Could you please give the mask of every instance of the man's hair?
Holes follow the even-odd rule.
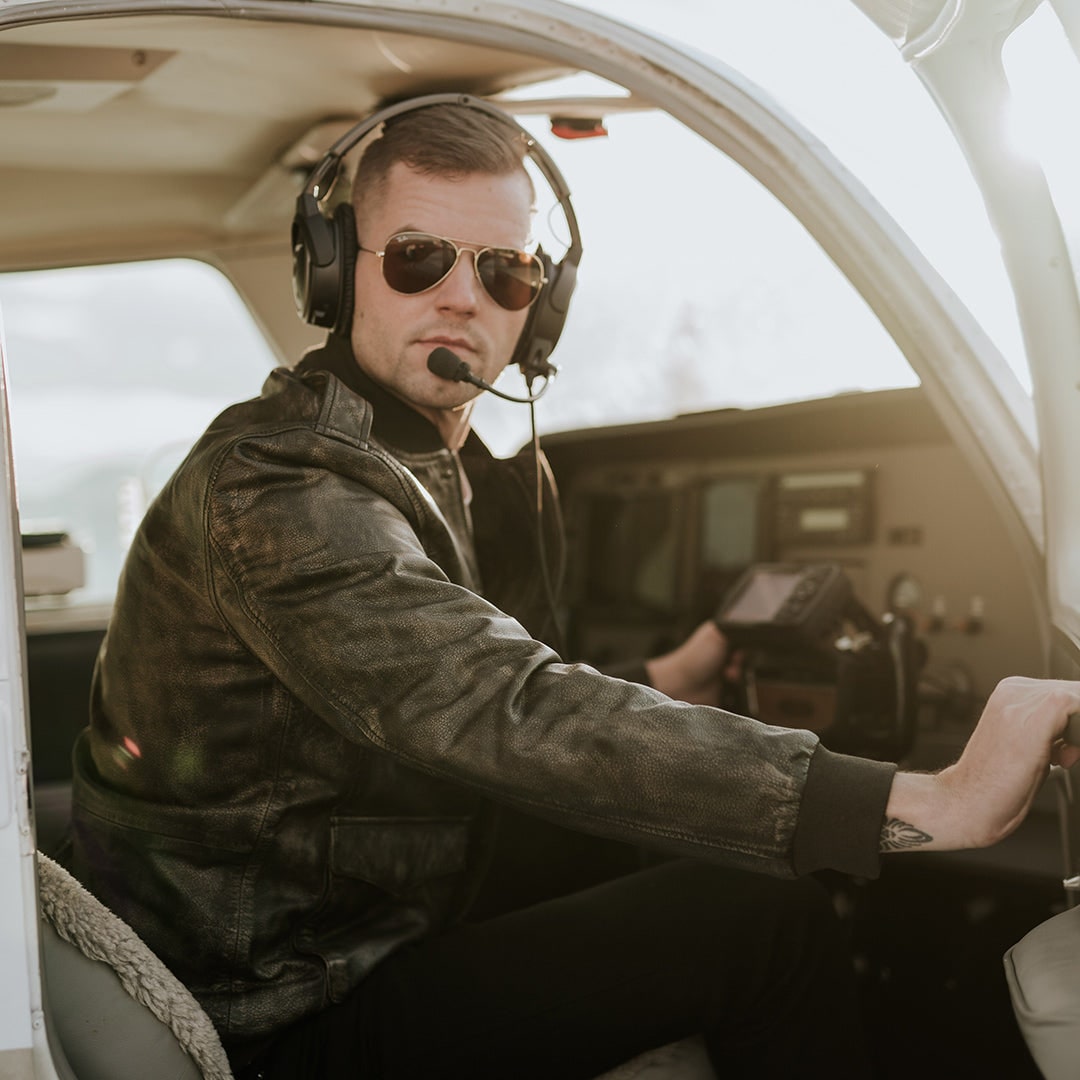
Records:
[[[394,165],[400,162],[425,175],[457,179],[471,174],[508,175],[521,170],[533,186],[523,164],[527,152],[525,137],[508,124],[477,109],[455,104],[431,106],[404,113],[386,122],[381,135],[368,145],[361,158],[354,177],[351,200],[359,221],[365,203],[379,198],[385,189],[388,175]]]

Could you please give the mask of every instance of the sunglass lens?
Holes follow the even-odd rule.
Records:
[[[388,286],[399,292],[409,294],[419,293],[434,286],[452,269],[456,258],[456,251],[452,244],[440,238],[431,236],[403,236],[392,238],[388,241],[383,258],[383,273]]]
[[[486,249],[477,257],[477,272],[484,287],[493,300],[507,310],[516,311],[525,308],[533,301],[541,286],[542,270],[536,258],[526,253],[510,249]]]

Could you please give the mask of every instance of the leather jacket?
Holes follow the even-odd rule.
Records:
[[[460,472],[430,424],[361,375],[346,341],[332,340],[297,368],[273,371],[258,398],[232,407],[215,420],[150,507],[131,547],[94,677],[90,724],[75,749],[73,869],[85,884],[125,920],[196,994],[225,1039],[259,1036],[340,999],[391,951],[463,916],[483,874],[496,804],[503,803],[582,831],[782,876],[826,866],[875,874],[877,838],[893,767],[830,754],[811,733],[772,728],[713,709],[673,702],[651,688],[565,662],[524,627],[543,632],[535,559],[531,456],[497,462],[473,437],[460,454],[474,494],[470,511],[480,582],[449,516],[460,503]]]

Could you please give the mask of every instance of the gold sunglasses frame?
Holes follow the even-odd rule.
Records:
[[[414,296],[423,294],[436,288],[450,276],[458,264],[464,251],[472,254],[473,271],[485,295],[502,310],[513,312],[528,310],[535,302],[548,282],[543,261],[538,254],[515,248],[489,245],[477,246],[467,242],[422,231],[406,231],[393,234],[386,240],[382,250],[368,248],[358,243],[358,251],[373,254],[380,259],[382,276],[388,287],[400,295]],[[414,292],[405,292],[394,287],[386,278],[385,265],[385,256],[392,241],[408,238],[433,239],[450,245],[455,253],[454,261],[442,276],[431,285]],[[537,289],[527,304],[519,308],[508,308],[491,295],[480,274],[477,261],[480,255],[486,252],[496,253],[501,251],[527,256],[539,269],[539,281]]]

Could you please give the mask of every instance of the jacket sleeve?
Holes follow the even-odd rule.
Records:
[[[819,741],[809,732],[775,728],[711,708],[675,702],[651,688],[602,675],[588,666],[566,664],[504,613],[450,580],[421,543],[437,513],[412,494],[390,500],[394,471],[374,460],[327,469],[300,448],[294,454],[278,438],[272,463],[259,445],[239,443],[216,470],[207,506],[209,579],[217,609],[242,641],[292,694],[343,734],[394,756],[407,765],[570,827],[781,876],[821,865],[868,874],[876,872],[876,838],[892,768],[831,754],[827,770],[813,769]],[[808,789],[822,791],[814,805],[839,807],[803,824],[799,812]],[[869,825],[828,835],[848,808],[871,817]],[[372,451],[350,450],[359,459]]]

